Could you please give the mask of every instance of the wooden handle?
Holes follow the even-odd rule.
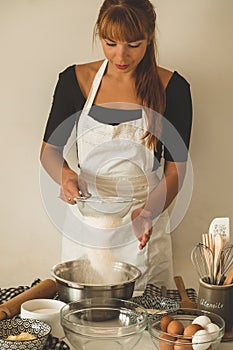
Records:
[[[226,276],[225,280],[223,284],[226,285],[228,285],[232,283],[233,279],[233,265],[232,265]]]
[[[6,317],[6,313],[4,311],[0,310],[0,320],[4,320]]]
[[[221,254],[223,247],[223,239],[221,234],[217,234],[215,237],[214,250],[214,281],[216,284],[217,275],[219,270],[219,266]]]
[[[188,296],[186,292],[185,286],[183,280],[181,276],[175,276],[174,279],[176,285],[181,297],[181,300],[189,300]]]
[[[55,281],[51,279],[47,279],[43,281],[42,281],[36,285],[25,291],[15,297],[0,305],[0,320],[2,320],[6,318],[11,318],[19,314],[20,312],[21,304],[26,301],[33,299],[46,298],[53,298],[55,295],[57,291],[57,286]]]

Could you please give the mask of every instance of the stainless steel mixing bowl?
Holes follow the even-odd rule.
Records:
[[[95,273],[88,260],[86,259],[79,259],[60,263],[52,267],[51,274],[56,280],[57,283],[59,299],[65,302],[69,302],[81,300],[87,298],[92,298],[96,297],[107,298],[130,299],[132,297],[136,281],[141,275],[141,271],[136,267],[130,264],[123,262],[115,262],[110,268],[109,273],[116,277],[118,274],[118,282],[98,283],[88,283],[86,277],[91,274],[94,275]]]

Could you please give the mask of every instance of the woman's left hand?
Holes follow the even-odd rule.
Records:
[[[152,230],[152,215],[150,211],[146,210],[143,208],[138,208],[132,211],[131,217],[133,228],[136,236],[140,242],[139,247],[141,251],[146,245],[150,238],[150,237]]]

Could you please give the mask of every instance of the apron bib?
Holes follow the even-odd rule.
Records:
[[[67,260],[79,258],[86,255],[86,249],[111,249],[112,254],[119,260],[130,263],[138,267],[142,273],[142,277],[136,284],[136,289],[143,290],[148,282],[160,286],[164,284],[170,288],[173,275],[172,268],[172,255],[170,235],[165,233],[165,229],[168,223],[168,215],[166,211],[155,221],[152,234],[149,243],[141,252],[138,248],[139,244],[133,230],[131,220],[131,213],[135,208],[142,206],[148,195],[159,183],[160,178],[153,169],[154,155],[153,151],[144,146],[141,137],[147,129],[146,119],[142,108],[142,118],[116,125],[112,125],[101,123],[92,118],[89,114],[106,68],[109,61],[105,60],[96,75],[90,92],[78,122],[77,129],[77,141],[80,176],[88,183],[88,190],[93,196],[118,197],[134,197],[133,203],[109,204],[105,206],[92,203],[82,203],[77,210],[77,206],[69,206],[75,217],[78,221],[77,230],[73,236],[63,237],[62,254],[62,259]],[[69,232],[68,225],[73,225],[72,220],[67,220],[64,232]]]

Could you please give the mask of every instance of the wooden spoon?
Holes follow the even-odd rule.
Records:
[[[180,306],[182,308],[197,308],[197,303],[193,302],[188,296],[186,292],[185,286],[183,280],[181,276],[175,276],[174,279],[176,285],[178,290],[181,297]]]
[[[232,284],[233,280],[233,265],[232,265],[227,274],[225,280],[223,284],[226,285]]]
[[[214,239],[214,283],[216,283],[217,279],[217,277],[219,269],[219,265],[222,251],[223,247],[223,239],[221,234],[217,234]]]

